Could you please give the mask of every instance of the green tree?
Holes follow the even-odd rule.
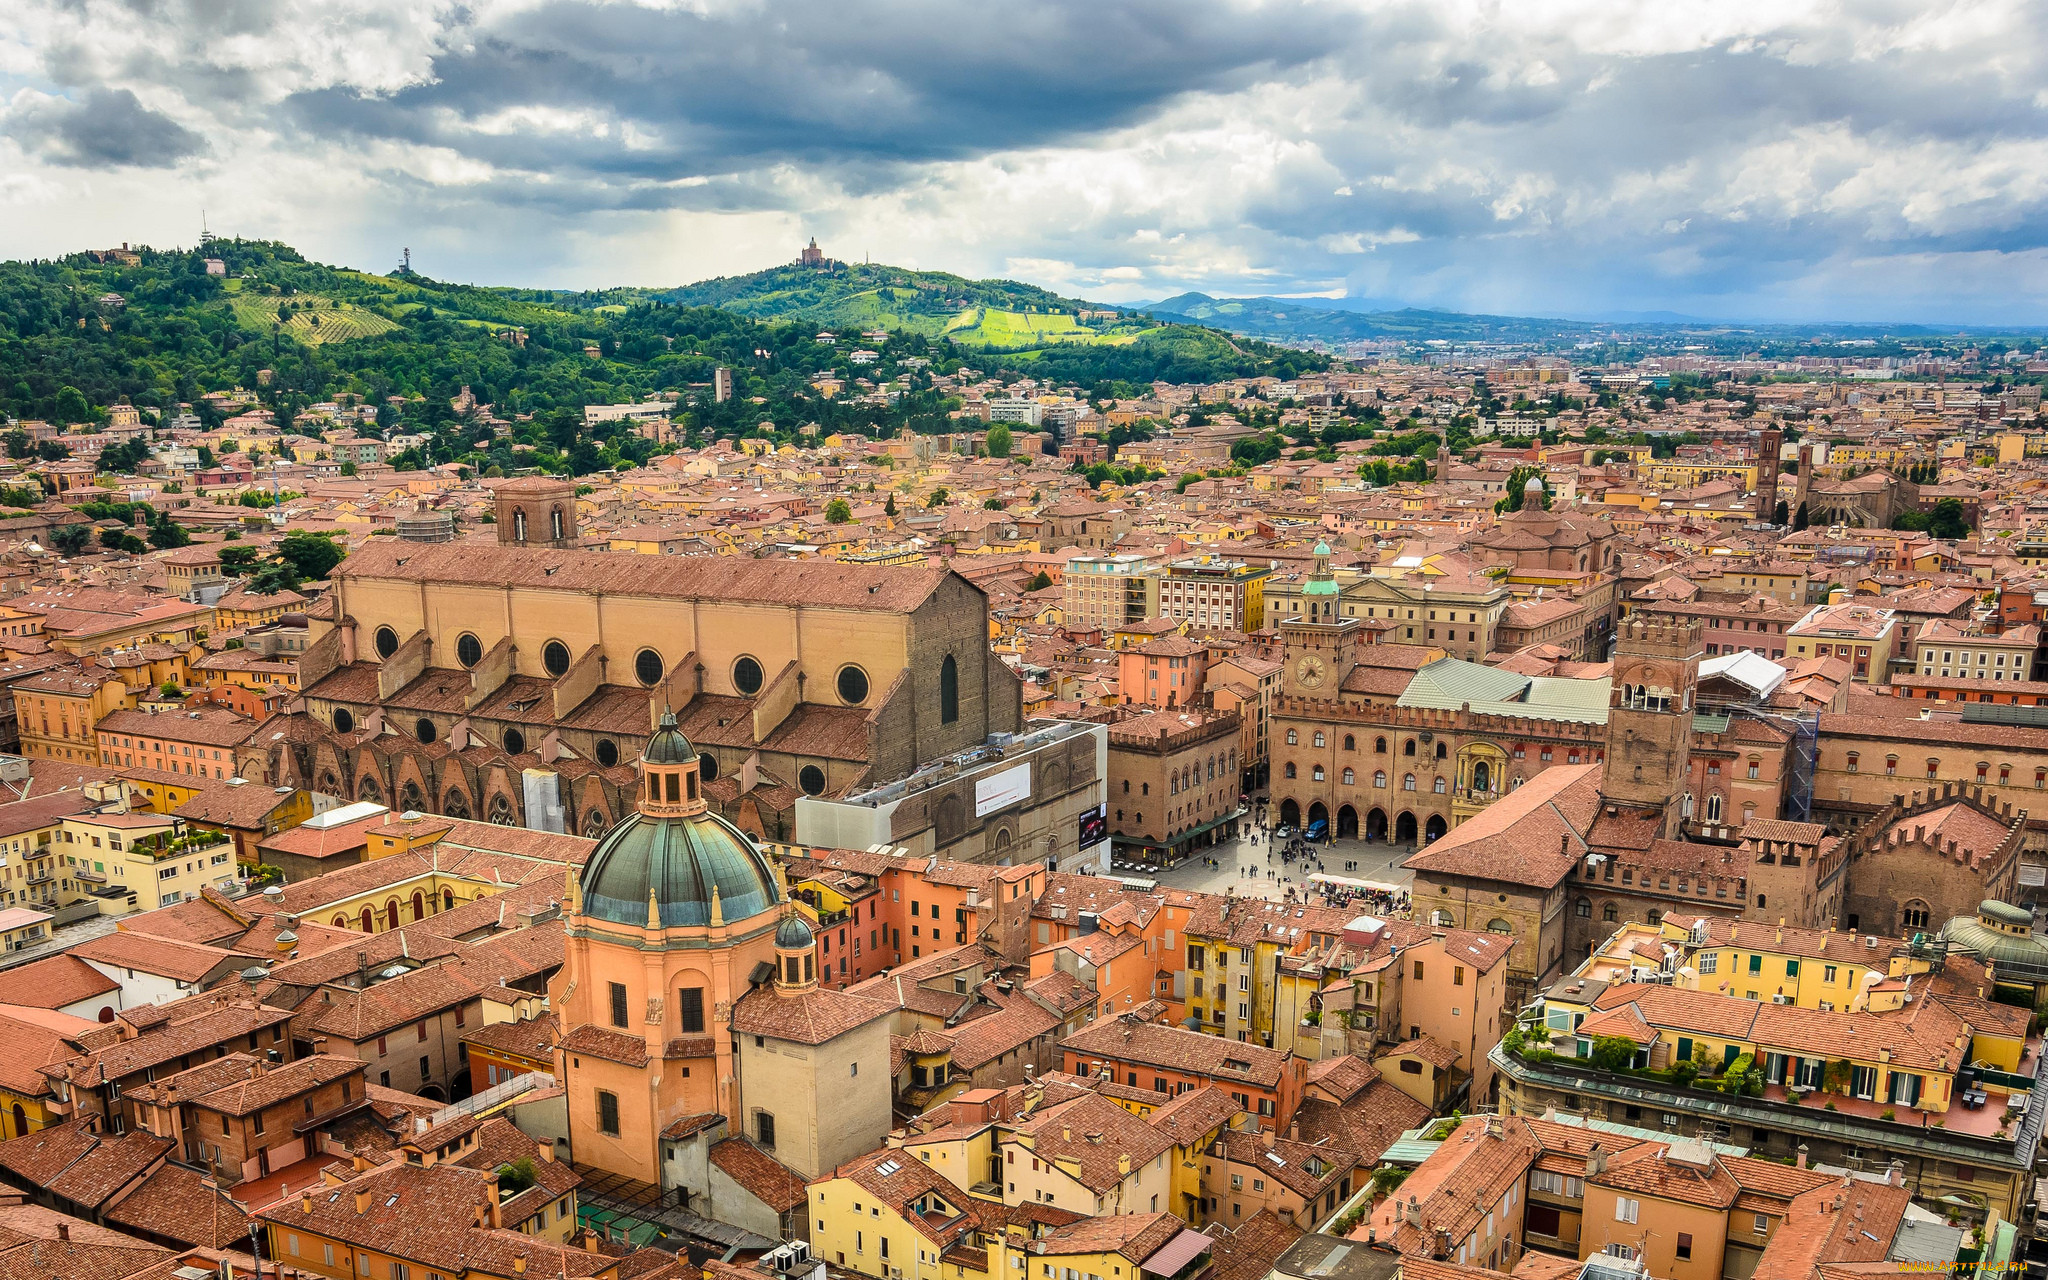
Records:
[[[1633,1041],[1621,1036],[1603,1036],[1595,1039],[1588,1064],[1595,1069],[1612,1072],[1627,1071],[1632,1065],[1639,1047]]]
[[[985,442],[988,455],[993,458],[1009,458],[1013,445],[1013,436],[1010,428],[1005,423],[996,423],[990,427],[985,436]]]
[[[1809,526],[1809,514],[1807,504],[1802,502],[1794,514],[1792,528],[1794,532],[1806,530]]]
[[[951,496],[949,490],[943,486],[935,489],[928,497],[925,504],[927,508],[935,508],[946,503]]]
[[[1970,531],[1962,502],[1956,498],[1943,498],[1935,504],[1929,531],[1934,537],[1950,540],[1958,540],[1968,537]]]
[[[47,540],[51,547],[66,556],[78,554],[92,537],[91,525],[84,523],[72,523],[56,526],[50,529]]]
[[[985,500],[983,504],[983,509],[991,511],[1000,511],[1004,509],[1004,505],[1000,499],[992,497]]]
[[[1788,518],[1787,502],[1783,500],[1778,500],[1773,508],[1772,523],[1780,527],[1784,526]]]
[[[852,514],[851,507],[845,499],[835,497],[828,502],[824,511],[825,519],[830,523],[836,525],[848,523],[852,520]]]
[[[898,514],[898,509],[896,503],[895,496],[892,491],[887,497],[884,509],[886,515],[893,518]]]
[[[90,405],[82,393],[75,387],[66,385],[57,393],[53,412],[58,422],[66,424],[89,421],[93,415]]]
[[[247,590],[252,594],[267,595],[287,591],[295,591],[303,580],[288,562],[274,561],[263,565],[246,577]]]
[[[223,572],[229,576],[240,577],[254,567],[260,555],[259,549],[252,545],[234,545],[221,547],[218,553]]]
[[[1047,589],[1053,585],[1048,573],[1042,569],[1028,581],[1025,589],[1030,592],[1034,592]]]
[[[147,538],[150,545],[162,549],[169,549],[189,545],[193,539],[183,527],[166,518],[159,521],[150,528]]]
[[[278,543],[277,550],[283,561],[292,567],[301,579],[323,579],[344,557],[346,551],[329,535],[317,534],[302,530],[294,530],[286,534]]]

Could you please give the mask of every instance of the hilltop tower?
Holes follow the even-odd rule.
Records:
[[[1681,802],[1689,774],[1689,752],[1699,664],[1702,656],[1702,625],[1694,620],[1647,619],[1639,613],[1620,624],[1613,660],[1614,673],[1607,727],[1608,745],[1601,793],[1607,802],[1639,810],[1656,810],[1662,814],[1660,836],[1673,838],[1683,817]]]

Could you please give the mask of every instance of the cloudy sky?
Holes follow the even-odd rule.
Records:
[[[2048,5],[2026,0],[1503,0],[1002,0],[9,0],[0,35],[0,256],[45,256],[116,241],[191,244],[204,217],[216,232],[283,239],[319,259],[384,270],[410,245],[417,267],[442,279],[563,287],[677,283],[774,264],[812,235],[834,256],[1026,279],[1099,300],[1157,298],[1176,292],[1339,296],[1522,314],[1604,315],[1661,310],[1726,317],[2048,324]]]

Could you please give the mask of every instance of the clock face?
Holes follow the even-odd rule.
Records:
[[[1317,687],[1323,682],[1325,675],[1325,666],[1322,659],[1314,655],[1302,657],[1297,665],[1297,682],[1306,687]]]

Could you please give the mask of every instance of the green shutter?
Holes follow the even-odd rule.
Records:
[[[1689,1061],[1693,1055],[1693,1040],[1689,1037],[1680,1037],[1677,1043],[1677,1059],[1683,1061]]]

